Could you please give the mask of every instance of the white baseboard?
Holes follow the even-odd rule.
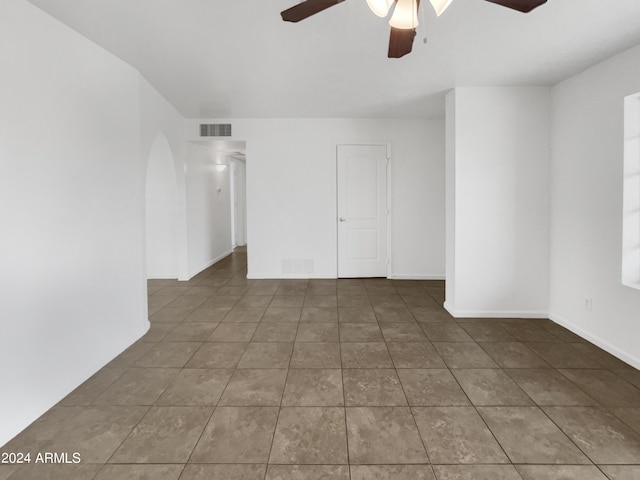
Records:
[[[454,318],[544,318],[548,318],[548,313],[545,311],[470,311],[464,311],[454,310],[445,300],[444,307]]]
[[[176,280],[178,277],[177,271],[176,273],[170,274],[148,274],[147,276],[147,280]]]
[[[406,280],[445,280],[445,274],[390,274],[388,277],[389,279]]]
[[[252,273],[247,275],[247,279],[265,280],[274,279],[336,279],[335,275],[309,274],[258,274]]]
[[[554,322],[566,328],[581,337],[596,345],[621,360],[637,369],[640,369],[640,358],[627,352],[621,350],[607,342],[571,322],[567,319],[559,315],[552,312],[549,312],[548,318]]]

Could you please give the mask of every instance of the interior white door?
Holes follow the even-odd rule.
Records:
[[[337,188],[338,274],[339,278],[372,277],[387,277],[387,147],[383,145],[339,145],[337,151]]]

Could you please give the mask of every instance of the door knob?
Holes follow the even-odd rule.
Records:
[[[341,222],[345,222],[346,220],[346,218],[340,217],[339,220]]]

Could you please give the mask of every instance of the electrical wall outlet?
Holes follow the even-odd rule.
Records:
[[[588,296],[585,296],[584,299],[584,309],[588,311],[592,311],[592,298]]]

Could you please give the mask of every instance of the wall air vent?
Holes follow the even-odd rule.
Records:
[[[229,137],[232,135],[231,130],[231,124],[200,124],[200,137]]]

